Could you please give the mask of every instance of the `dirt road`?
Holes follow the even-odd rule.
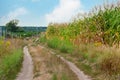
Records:
[[[72,63],[60,56],[56,56],[54,52],[53,52],[48,49],[41,46],[29,46],[29,52],[27,47],[24,47],[24,55],[23,68],[22,68],[20,73],[19,73],[17,78],[15,79],[18,80],[92,80],[81,71]],[[33,66],[34,64],[34,68],[33,70]],[[30,54],[29,53],[30,50]],[[31,54],[31,56],[29,55]],[[33,59],[33,63],[32,61]]]
[[[16,79],[17,80],[33,80],[33,64],[32,59],[28,51],[28,48],[26,47],[25,46],[23,50],[24,54],[23,66],[21,70],[21,71],[18,75]]]
[[[49,50],[46,49],[41,46],[31,46],[29,49],[33,59],[34,65],[34,79],[32,80],[78,80],[77,76],[71,71],[73,70],[70,70],[66,64],[61,60],[59,60],[61,59],[55,56],[57,55],[52,55]]]

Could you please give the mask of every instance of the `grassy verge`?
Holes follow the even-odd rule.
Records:
[[[91,76],[93,79],[94,80],[116,80],[118,79],[120,75],[119,76],[120,72],[119,73],[120,66],[120,62],[119,64],[120,58],[120,49],[118,49],[111,47],[113,48],[109,47],[102,47],[104,46],[98,47],[94,46],[91,44],[89,45],[81,45],[81,47],[79,47],[77,51],[73,51],[73,53],[72,54],[68,54],[60,53],[58,54],[65,56],[65,58],[66,58],[74,63],[82,70],[87,74]]]
[[[21,67],[21,65],[23,57],[22,47],[23,45],[23,41],[19,39],[7,39],[5,40],[4,38],[0,38],[0,80],[11,80],[15,79],[15,78]]]
[[[46,39],[45,37],[41,37],[40,40],[41,43],[43,43],[47,42],[48,47],[55,49],[57,49],[61,52],[66,53],[72,53],[74,51],[74,47],[72,43],[68,40],[60,40],[59,38],[55,37],[54,37],[50,39]]]
[[[22,62],[22,58],[23,56],[22,51],[23,50],[19,49],[12,52],[12,53],[5,56],[1,59],[0,64],[1,64],[0,67],[0,80],[11,80],[15,79],[17,72],[20,70],[21,66],[20,66]]]

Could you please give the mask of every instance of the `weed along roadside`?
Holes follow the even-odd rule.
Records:
[[[19,72],[22,65],[21,64],[23,60],[23,54],[21,44],[22,46],[22,41],[17,39],[9,39],[5,41],[3,38],[0,38],[0,80],[14,80],[16,78],[16,74]],[[15,45],[12,45],[13,44]]]
[[[21,70],[19,74],[17,76],[16,80],[33,80],[33,64],[32,59],[29,53],[27,46],[26,45],[23,49],[24,55],[23,64],[21,65],[23,65]]]

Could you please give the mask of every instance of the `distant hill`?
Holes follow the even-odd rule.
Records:
[[[43,26],[21,26],[23,27],[19,27],[26,32],[42,32],[46,31],[47,27]],[[5,30],[5,26],[0,26],[0,35],[1,37],[3,33],[4,35],[6,28]]]
[[[27,26],[25,26],[20,28],[23,28],[24,31],[30,31],[41,32],[42,30],[42,32],[46,30],[48,28],[46,27],[37,27]]]

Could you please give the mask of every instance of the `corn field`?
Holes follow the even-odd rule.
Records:
[[[115,4],[107,4],[102,6],[96,7],[90,12],[89,13],[82,16],[82,18],[80,18],[78,17],[82,15],[76,15],[79,16],[72,21],[73,22],[67,23],[61,23],[63,24],[56,23],[52,23],[48,25],[48,28],[46,33],[46,37],[49,38],[53,36],[57,36],[61,39],[68,39],[74,43],[75,44],[79,44],[80,42],[89,43],[99,43],[107,45],[112,46],[114,45],[119,46],[120,38],[120,3],[119,1]]]
[[[101,6],[93,8],[93,10],[83,15],[79,14],[74,18],[72,22],[66,23],[51,23],[49,24],[46,32],[44,37],[42,41],[45,40],[47,41],[48,46],[53,47],[55,48],[53,49],[59,49],[59,47],[62,47],[63,51],[65,49],[67,50],[68,46],[67,43],[64,43],[62,42],[70,42],[72,46],[73,47],[69,49],[72,49],[71,53],[72,55],[71,57],[76,59],[77,61],[78,59],[78,64],[76,60],[75,63],[84,69],[84,71],[88,70],[89,72],[87,72],[89,75],[93,74],[96,79],[94,80],[117,80],[120,75],[119,69],[120,71],[120,67],[119,60],[120,62],[120,57],[119,53],[120,53],[119,47],[120,41],[120,1],[118,1],[118,2],[110,4],[110,3],[105,4]],[[65,48],[60,45],[63,43],[66,46],[65,47]],[[84,63],[87,62],[88,64]],[[57,44],[57,48],[56,46]]]

